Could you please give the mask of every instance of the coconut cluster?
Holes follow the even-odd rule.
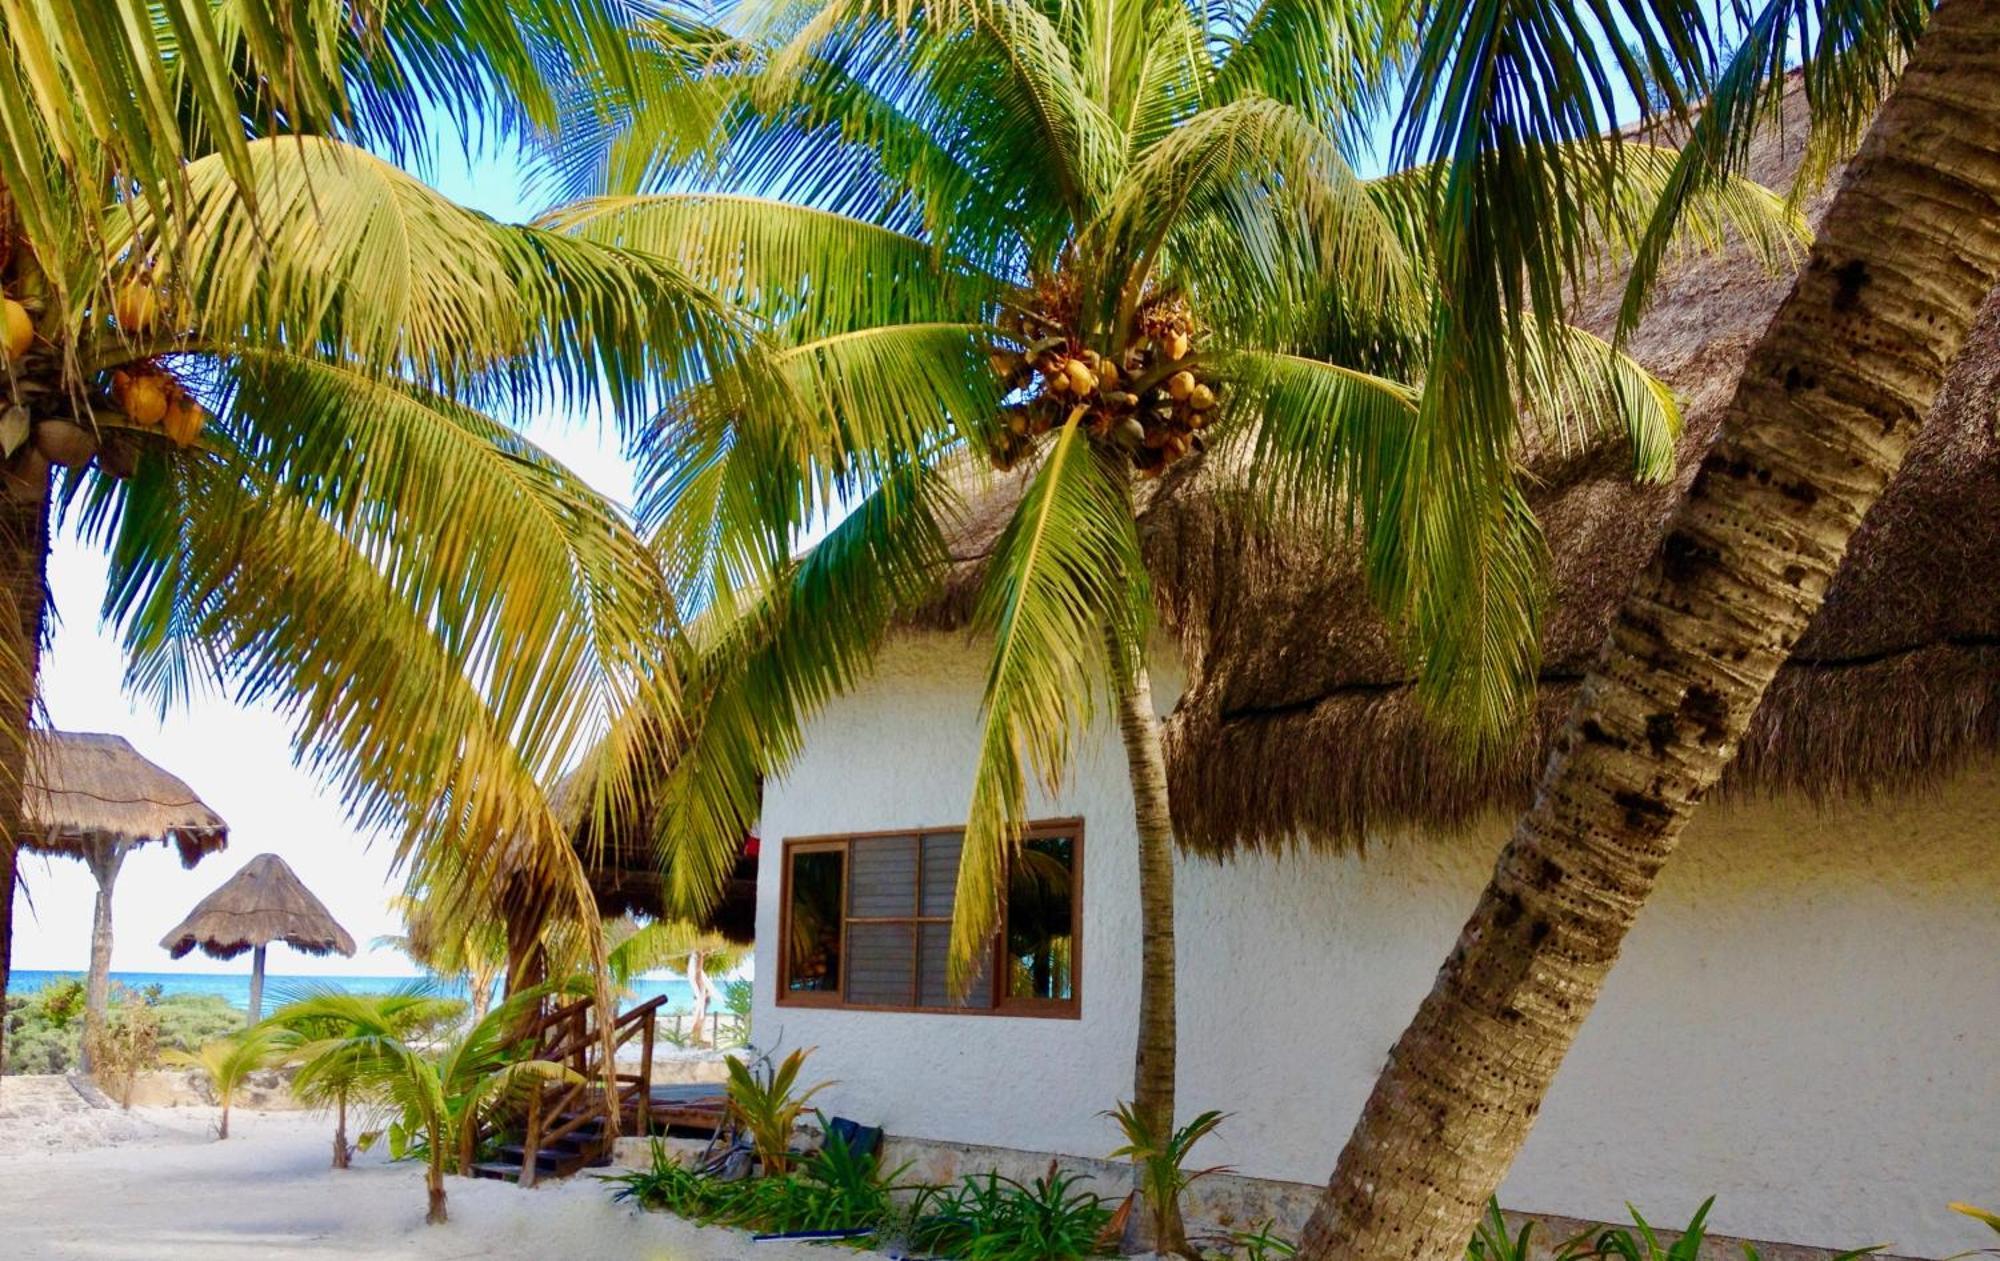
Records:
[[[206,422],[206,413],[198,401],[173,375],[152,360],[112,374],[111,391],[113,400],[133,425],[143,429],[159,428],[178,447],[189,447],[198,437]]]
[[[1103,353],[1086,343],[1062,317],[1073,314],[1074,304],[1057,288],[1039,310],[1021,315],[1012,331],[1021,338],[1022,348],[997,347],[991,361],[1007,395],[1026,393],[1027,397],[1006,405],[1006,420],[988,452],[996,469],[1009,470],[1032,449],[1035,439],[1066,422],[1073,409],[1085,407],[1084,428],[1094,440],[1128,451],[1137,476],[1155,478],[1173,463],[1202,448],[1201,431],[1213,417],[1219,383],[1205,377],[1195,349],[1196,328],[1185,303],[1177,298],[1158,300],[1143,308],[1128,344],[1114,353]]]

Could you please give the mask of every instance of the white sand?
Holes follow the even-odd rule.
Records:
[[[638,1213],[611,1202],[609,1187],[586,1174],[527,1191],[495,1181],[448,1178],[449,1224],[427,1227],[422,1169],[364,1152],[347,1172],[329,1169],[331,1122],[298,1112],[233,1112],[231,1139],[212,1142],[215,1108],[135,1108],[129,1113],[89,1108],[61,1078],[16,1078],[0,1082],[0,1255],[83,1261],[231,1261],[240,1258],[630,1258],[648,1261],[829,1261],[870,1255],[797,1244],[754,1244],[741,1232],[698,1228],[665,1214]]]

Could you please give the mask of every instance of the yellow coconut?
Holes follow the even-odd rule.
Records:
[[[1097,388],[1097,379],[1086,364],[1081,359],[1073,358],[1068,361],[1066,369],[1070,391],[1080,396],[1091,394]]]
[[[179,447],[188,447],[194,443],[205,425],[206,415],[200,404],[184,393],[178,393],[170,403],[163,418],[162,425],[167,436]]]
[[[1170,331],[1164,341],[1163,348],[1169,360],[1178,361],[1186,356],[1190,347],[1190,343],[1188,335],[1178,330]]]
[[[31,348],[34,338],[34,326],[31,318],[23,305],[11,298],[0,300],[0,308],[4,313],[0,320],[0,347],[4,347],[6,359],[11,360],[20,358]]]
[[[115,296],[113,310],[116,321],[122,330],[131,335],[140,335],[150,330],[158,316],[159,298],[157,293],[151,286],[133,279],[121,286]]]
[[[1187,397],[1188,405],[1196,412],[1206,411],[1213,407],[1216,401],[1216,397],[1211,388],[1203,384],[1196,384],[1191,389]]]
[[[1169,395],[1176,400],[1186,400],[1196,387],[1197,383],[1193,373],[1183,370],[1174,373],[1167,379],[1166,386]]]
[[[168,411],[168,398],[164,381],[157,375],[147,374],[132,377],[127,384],[123,401],[126,416],[136,425],[149,426],[160,423]]]
[[[1102,386],[1107,390],[1115,389],[1120,381],[1120,374],[1116,364],[1113,360],[1107,358],[1101,359],[1097,367],[1097,375]]]

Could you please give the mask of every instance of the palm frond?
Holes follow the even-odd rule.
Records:
[[[983,443],[996,424],[1000,385],[986,359],[994,334],[980,323],[924,323],[863,328],[806,342],[742,366],[767,375],[762,402],[727,377],[682,397],[656,423],[652,441],[642,449],[639,518],[649,526],[683,607],[704,607],[722,592],[759,586],[784,562],[798,531],[838,515],[850,502],[955,442]]]
[[[646,761],[662,770],[655,836],[668,873],[669,906],[692,919],[707,914],[734,869],[744,832],[759,812],[763,778],[781,773],[801,747],[806,722],[828,701],[863,678],[896,615],[914,610],[935,590],[949,560],[944,541],[945,523],[956,509],[956,497],[946,476],[914,463],[889,478],[806,553],[758,589],[733,594],[693,628],[699,657],[687,668],[687,716],[676,742]]]
[[[712,290],[796,342],[877,325],[978,318],[1005,286],[990,276],[954,273],[931,245],[902,232],[829,211],[743,194],[680,193],[588,199],[562,208],[541,220],[545,227],[584,239],[669,259]]]
[[[373,371],[394,370],[444,393],[521,408],[607,398],[622,415],[637,414],[660,385],[696,379],[732,354],[737,333],[732,318],[713,296],[665,260],[494,221],[452,203],[409,174],[362,150],[323,138],[253,142],[254,203],[214,158],[193,162],[184,172],[194,209],[185,227],[138,215],[129,247],[137,256],[174,259],[167,284],[196,344],[224,349],[284,349],[344,360]]]
[[[486,519],[501,535],[480,541],[454,538],[447,522],[415,522],[401,538],[364,514],[357,528],[345,530],[310,483],[297,487],[236,457],[146,461],[136,477],[90,503],[85,525],[113,546],[106,613],[124,629],[134,683],[166,702],[203,678],[222,682],[244,700],[270,700],[293,725],[298,757],[328,775],[360,825],[398,827],[400,860],[415,858],[419,878],[446,854],[470,878],[462,895],[494,906],[495,884],[510,871],[589,906],[583,875],[544,787],[595,738],[609,714],[668,702],[670,684],[657,673],[658,635],[624,638],[636,622],[604,610],[657,597],[615,588],[620,579],[601,563],[616,515],[592,510],[578,489],[534,473],[532,450],[493,454],[493,463],[519,462],[514,482],[486,471],[508,500]],[[484,582],[433,564],[434,554],[464,547],[482,556],[497,542],[507,555],[474,565]],[[535,610],[522,598],[541,582],[562,610]],[[467,422],[435,407],[428,422],[444,427]],[[481,477],[478,460],[458,451],[467,478]],[[404,506],[448,501],[404,495]],[[536,536],[572,532],[566,546]],[[439,443],[449,452],[463,435]]]
[[[993,655],[984,692],[980,745],[958,875],[948,968],[954,990],[968,985],[995,930],[1008,857],[1017,847],[1027,816],[1031,773],[1053,795],[1069,771],[1072,736],[1089,720],[1104,661],[1099,646],[1107,630],[1116,627],[1127,644],[1144,642],[1138,628],[1150,601],[1128,490],[1118,457],[1089,441],[1082,427],[1085,408],[1076,408],[1053,438],[1016,513],[996,543],[975,608],[973,624],[993,636]]]
[[[1928,22],[1932,0],[1768,0],[1750,19],[1651,204],[1650,214],[1636,247],[1620,315],[1620,336],[1636,325],[1684,217],[1703,200],[1711,200],[1747,167],[1754,137],[1780,117],[1789,82],[1788,66],[1796,48],[1806,52],[1800,79],[1810,124],[1789,208],[1795,211],[1800,195],[1819,186],[1833,166],[1850,153]]]
[[[1290,301],[1299,285],[1334,286],[1359,304],[1378,309],[1413,299],[1415,290],[1402,246],[1363,184],[1348,167],[1333,143],[1299,109],[1269,98],[1247,97],[1197,113],[1140,156],[1107,205],[1100,229],[1113,244],[1106,265],[1114,275],[1129,269],[1120,316],[1130,317],[1156,254],[1174,232],[1216,217],[1225,220],[1235,250],[1207,252],[1204,261],[1229,270],[1221,276],[1178,274],[1175,279],[1225,290],[1241,286],[1256,296]]]

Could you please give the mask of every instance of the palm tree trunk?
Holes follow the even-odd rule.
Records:
[[[1544,1095],[1691,813],[1726,766],[1770,682],[1817,609],[1855,529],[1902,462],[2000,269],[2000,0],[1945,0],[1837,192],[1806,268],[1750,357],[1721,431],[1653,561],[1622,610],[1551,757],[1535,801],[1500,856],[1493,878],[1417,1015],[1392,1052],[1302,1239],[1298,1255],[1311,1261],[1436,1261],[1461,1257],[1477,1216],[1527,1136]]]
[[[227,1090],[222,1093],[218,1135],[218,1141],[225,1140],[229,1137],[229,1125],[231,1106],[233,1099],[233,1090]]]
[[[426,1221],[429,1225],[445,1224],[448,1220],[446,1191],[443,1168],[445,1156],[442,1149],[443,1135],[439,1127],[432,1127],[430,1150],[427,1162],[427,1181],[428,1203]]]
[[[704,1045],[703,1028],[710,999],[708,984],[702,953],[698,950],[690,952],[688,963],[688,974],[692,995],[692,1016],[693,1032],[690,1040],[692,1045],[698,1047]]]
[[[1134,1073],[1134,1108],[1156,1135],[1167,1136],[1174,1130],[1177,1053],[1173,840],[1160,721],[1154,709],[1149,672],[1141,655],[1129,654],[1113,640],[1109,648],[1120,729],[1128,762],[1138,840],[1142,935],[1140,1003]],[[1136,1227],[1150,1226],[1152,1239],[1139,1238],[1128,1228],[1127,1246],[1147,1246],[1167,1255],[1187,1252],[1184,1226],[1177,1205],[1168,1204],[1149,1224],[1136,1212],[1131,1219]]]
[[[461,1119],[458,1149],[458,1162],[456,1171],[460,1176],[471,1177],[475,1160],[479,1130],[479,1122],[476,1112],[468,1105],[467,1112]]]
[[[109,967],[113,944],[112,904],[114,889],[127,849],[122,841],[112,838],[100,838],[93,845],[87,861],[97,884],[90,961],[86,990],[85,1030],[82,1040],[81,1068],[88,1073],[92,1068],[92,1049],[102,1037],[106,1026],[109,996]]]
[[[4,1063],[5,1002],[11,967],[12,912],[18,865],[18,839],[23,834],[21,800],[28,753],[27,738],[39,661],[47,593],[47,474],[39,487],[22,488],[17,481],[0,477],[0,560],[0,580],[11,598],[0,605],[0,1063]]]
[[[347,1169],[352,1164],[346,1129],[347,1103],[347,1092],[343,1089],[336,1094],[336,1126],[334,1141],[332,1167],[336,1169]]]

